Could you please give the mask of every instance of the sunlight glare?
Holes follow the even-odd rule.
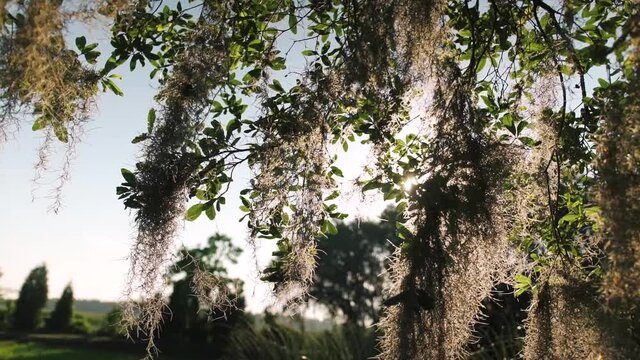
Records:
[[[404,190],[408,192],[412,190],[413,188],[417,183],[417,182],[416,178],[412,176],[412,177],[407,178],[404,182],[403,186]]]

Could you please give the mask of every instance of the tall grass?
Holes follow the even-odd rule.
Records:
[[[256,359],[269,360],[295,360],[306,359],[313,360],[317,359],[328,360],[360,360],[375,356],[377,352],[374,332],[370,329],[362,329],[351,326],[334,327],[333,329],[320,332],[303,332],[277,323],[270,323],[259,329],[254,327],[238,330],[232,335],[225,359],[234,360],[252,360]]]

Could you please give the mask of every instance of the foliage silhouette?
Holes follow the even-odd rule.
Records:
[[[71,330],[71,324],[73,316],[74,299],[72,287],[69,283],[64,289],[62,294],[46,322],[46,328],[51,331],[56,332],[66,332]]]
[[[236,262],[241,250],[233,245],[229,237],[219,234],[215,234],[209,238],[205,246],[188,249],[184,248],[179,251],[178,258],[172,272],[173,284],[173,290],[169,298],[169,304],[170,312],[165,321],[164,337],[161,341],[162,347],[178,347],[182,345],[188,345],[191,351],[206,351],[211,358],[218,358],[223,353],[231,333],[238,328],[249,326],[249,319],[244,313],[245,303],[241,280],[227,277],[227,266]],[[207,294],[196,294],[202,286],[197,283],[202,272],[215,276],[216,283],[214,287],[209,289]],[[217,302],[216,298],[230,302],[223,306],[213,306],[202,302],[202,298]]]
[[[13,317],[13,329],[20,331],[34,331],[40,324],[41,320],[41,311],[46,304],[48,291],[47,278],[47,270],[44,264],[33,269],[26,279],[20,290],[18,299],[16,300],[15,311]]]
[[[314,281],[309,290],[310,294],[316,303],[324,305],[329,310],[331,314],[343,316],[347,323],[364,326],[377,322],[382,300],[383,276],[385,259],[393,252],[394,246],[398,246],[400,242],[395,233],[396,214],[394,209],[389,208],[380,215],[380,221],[360,221],[348,223],[337,223],[337,234],[330,234],[325,238],[319,240],[319,253]]]

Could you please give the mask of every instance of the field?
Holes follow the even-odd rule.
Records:
[[[135,354],[85,348],[73,347],[66,345],[59,346],[42,344],[33,342],[19,342],[6,340],[0,342],[0,360],[83,360],[87,359],[96,360],[139,360],[141,356]]]
[[[19,339],[3,337],[0,332],[0,360],[132,360],[138,360],[144,357],[145,353],[144,346],[118,341],[102,337],[84,337],[76,335],[48,334],[27,335],[26,337]],[[174,348],[171,353],[161,352],[158,358],[162,360],[196,360],[209,358],[208,354],[195,354],[189,348]]]

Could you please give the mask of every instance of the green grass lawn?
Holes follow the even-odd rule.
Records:
[[[140,355],[126,353],[105,351],[101,350],[95,350],[84,348],[75,348],[68,346],[58,346],[48,345],[30,342],[0,341],[0,360],[7,360],[88,360],[138,360],[144,356]]]

